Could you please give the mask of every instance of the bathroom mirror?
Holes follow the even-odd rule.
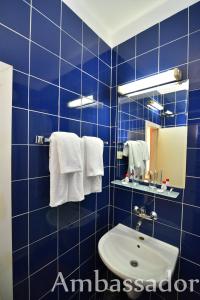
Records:
[[[118,96],[118,121],[117,125],[118,129],[117,140],[117,154],[116,158],[117,162],[117,179],[123,179],[128,171],[129,177],[134,177],[134,180],[156,184],[161,184],[164,179],[169,179],[169,186],[180,188],[185,188],[186,157],[187,137],[188,101],[188,90],[189,82],[186,80],[167,84],[130,94],[127,96]],[[132,170],[130,168],[129,154],[126,151],[127,141],[143,142],[147,145],[148,153],[144,159],[144,170],[137,173],[136,169]]]

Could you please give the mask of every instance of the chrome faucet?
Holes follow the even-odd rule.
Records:
[[[143,219],[154,221],[156,221],[158,218],[157,213],[154,211],[151,212],[149,216],[146,212],[146,211],[145,207],[143,207],[139,208],[138,206],[134,206],[133,212],[135,212],[133,213],[140,217],[139,221],[137,222],[136,229],[136,230],[140,231],[139,230],[142,224]]]

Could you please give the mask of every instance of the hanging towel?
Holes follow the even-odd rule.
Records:
[[[135,168],[132,154],[130,146],[131,145],[131,141],[128,141],[124,143],[123,150],[123,156],[128,157],[128,168],[127,173],[128,171],[129,177],[131,175]]]
[[[82,144],[84,156],[84,172],[83,179],[84,191],[84,195],[88,195],[92,193],[95,193],[102,192],[102,176],[104,175],[103,154],[103,149],[104,145],[102,140],[98,138],[92,137],[88,137],[84,136],[82,139]]]
[[[141,170],[142,175],[145,175],[146,171],[146,168],[147,162],[150,158],[149,150],[147,142],[145,141],[140,140],[140,141],[137,142],[139,143],[141,147],[142,157],[143,164]]]
[[[123,154],[124,156],[128,156],[128,170],[129,176],[134,170],[135,175],[139,176],[141,175],[144,163],[143,162],[143,156],[141,146],[137,141],[127,141],[124,145]]]
[[[104,175],[103,156],[103,146],[104,146],[103,142],[100,138],[85,136],[83,136],[83,138],[85,150],[86,156],[85,154],[86,164],[86,174],[88,177],[95,176],[102,176]]]
[[[84,199],[83,182],[83,164],[81,150],[81,139],[76,135],[72,133],[58,132],[54,132],[50,138],[50,157],[49,161],[50,179],[50,206],[53,207],[57,206],[69,201],[80,201]]]
[[[139,144],[135,141],[128,141],[124,144],[123,155],[128,157],[129,159],[129,171],[132,172],[135,168],[139,168],[141,165],[142,157],[141,150]]]
[[[142,155],[143,161],[148,161],[150,158],[149,150],[148,145],[146,141],[141,141],[143,140],[139,141],[138,141],[141,145],[142,151]]]
[[[81,150],[80,139],[77,135],[73,133],[61,132],[56,132],[52,134],[52,138],[55,137],[57,146],[59,161],[60,169],[60,173],[62,174],[69,173],[73,173],[82,171],[83,168],[82,165]]]
[[[124,143],[123,146],[123,156],[128,157],[129,155],[129,146],[128,141]]]

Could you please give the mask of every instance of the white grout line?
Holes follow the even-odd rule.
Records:
[[[49,178],[51,176],[49,175],[45,175],[47,176],[32,177],[30,177],[29,180],[33,180],[45,178]],[[23,181],[27,181],[28,179],[29,178],[20,178],[22,179],[18,179],[12,180],[12,183]],[[109,184],[105,186],[102,186],[102,188],[110,187],[109,186]],[[105,168],[108,168],[113,166],[105,166]],[[111,146],[104,146],[108,148],[109,147]]]
[[[29,58],[29,75],[28,73],[29,81],[29,87],[30,85],[30,79],[31,77],[36,78],[38,78],[30,75],[30,56]],[[2,24],[1,25],[3,26],[14,32],[19,35],[25,38],[24,36],[6,26]],[[182,38],[186,37],[187,36],[183,36],[179,38],[168,43],[164,44],[161,46],[162,47],[171,43]],[[44,15],[46,18],[59,28],[60,28],[60,36],[63,30],[57,25],[47,17]],[[42,46],[34,42],[33,43],[35,44],[55,55],[55,54]],[[82,48],[82,56],[83,54],[83,48],[86,48],[89,52],[93,53],[83,45],[83,39],[81,44]],[[161,200],[165,200],[177,203],[181,204],[180,203],[180,202],[171,201],[171,200],[161,198]],[[17,180],[13,181],[13,182],[30,179],[28,174],[28,178],[26,179]],[[111,67],[108,65],[98,57],[100,61],[101,61],[106,65],[109,67]],[[58,117],[58,122],[60,122],[60,114],[57,115],[59,116],[55,115]],[[97,123],[95,123],[97,126],[98,129],[98,114],[97,116]],[[114,197],[115,188],[114,186],[113,189],[113,195]],[[148,53],[154,50],[152,49],[146,52],[147,54]],[[31,39],[25,39],[29,40],[29,46],[31,43]],[[157,47],[155,49],[159,49],[158,51],[160,51],[160,48],[161,47]],[[48,177],[50,176],[44,176],[42,177],[37,177],[39,178]],[[59,90],[63,87],[60,87],[60,81],[59,84]],[[186,205],[194,207],[193,205],[185,204]],[[58,56],[61,63],[60,53],[59,56]],[[88,74],[89,76],[95,78],[93,79],[97,79],[89,74]],[[155,195],[154,197],[154,207],[155,205]],[[57,234],[61,229],[58,228]],[[193,33],[191,33],[187,35],[189,40],[189,35]],[[93,124],[93,123],[88,122],[84,122],[86,123]],[[109,207],[111,206],[110,203],[110,198],[109,201]],[[138,57],[145,54],[144,52],[143,54],[139,55]],[[187,67],[189,63],[189,61],[188,60],[187,63]],[[194,178],[196,177],[188,176],[186,177],[190,177]],[[96,227],[95,229],[95,237],[96,235]],[[43,15],[42,13],[41,13],[36,9],[39,13]],[[133,201],[131,201],[131,206],[133,203]],[[80,271],[80,264],[78,268]],[[111,130],[111,126],[108,126],[110,129]],[[132,195],[131,198],[133,195],[133,189],[132,191]],[[159,70],[159,64],[158,66],[158,72]],[[96,203],[96,209],[97,207],[97,201]],[[79,256],[80,254],[80,248],[79,250]],[[97,208],[95,211],[96,214],[97,210]],[[165,224],[164,224],[162,225],[169,226]],[[67,32],[64,33],[68,34],[71,37]],[[195,61],[199,61],[200,59],[199,59]],[[23,73],[24,72],[18,71],[19,72]],[[60,76],[60,71],[59,73],[59,78]],[[182,204],[182,209],[183,207],[183,202]],[[114,214],[114,208],[113,210],[113,214]],[[173,228],[177,230],[179,229],[175,228]],[[110,190],[110,184],[108,187],[109,187]],[[113,220],[114,220],[114,216],[113,215]],[[31,4],[31,8],[32,10],[32,6]],[[82,25],[83,27],[83,23],[82,21]],[[81,43],[77,41],[79,44]],[[136,65],[136,61],[135,59],[135,63]],[[135,71],[136,73],[136,69],[135,67]],[[86,73],[86,74],[88,73],[84,72],[82,73]],[[116,71],[116,75],[117,77],[117,73]],[[32,110],[28,110],[29,112]],[[29,171],[28,169],[28,173],[29,175]],[[80,219],[79,217],[79,221],[80,223]],[[79,235],[79,239],[80,241],[80,237]],[[75,93],[72,91],[71,91],[71,92]],[[62,118],[65,119],[65,117]],[[30,143],[29,147],[31,145]],[[159,35],[160,37],[160,32]],[[72,38],[75,40],[73,37]],[[30,50],[29,53],[30,55]],[[99,81],[98,78],[97,80]],[[111,109],[110,112],[111,114]],[[51,114],[46,114],[49,115]],[[82,118],[81,121],[82,123]],[[198,176],[197,178],[199,179]],[[90,237],[86,238],[87,239]],[[20,249],[16,250],[17,251]],[[159,45],[160,46],[160,42]],[[83,57],[81,58],[83,59]],[[83,60],[82,61],[83,64]],[[43,114],[45,114],[44,112]],[[68,119],[67,117],[66,119]],[[75,121],[77,121],[76,119]],[[104,126],[103,124],[102,126]],[[106,125],[105,127],[107,127]],[[32,179],[34,179],[33,177]],[[141,194],[143,194],[142,192]],[[42,209],[41,207],[40,209]],[[61,14],[62,16],[62,13]],[[160,31],[160,28],[159,29]],[[83,33],[83,30],[82,31]],[[136,53],[135,54],[136,56]],[[188,54],[189,56],[189,53]],[[159,58],[158,59],[159,61]],[[188,69],[187,70],[188,72]],[[135,77],[136,79],[136,76]],[[80,125],[81,127],[81,124]],[[109,167],[110,169],[110,166]],[[110,193],[109,194],[110,196]],[[97,195],[96,196],[97,198]],[[79,229],[80,231],[80,228]],[[182,230],[181,231],[182,233]],[[79,234],[80,236],[80,233]]]
[[[30,25],[29,40],[29,64],[28,83],[28,128],[27,141],[29,145],[29,130],[30,114],[29,110],[30,102],[30,82],[31,64],[31,45],[32,27],[32,0],[30,0],[30,22],[29,27]],[[29,300],[31,299],[30,280],[30,224],[29,213],[28,215],[28,257],[28,288]],[[30,147],[28,144],[28,154],[27,161],[28,159],[27,168],[28,166],[27,175],[28,179],[27,183],[28,187],[28,212],[30,208],[30,196],[29,198],[30,190],[30,184],[29,180],[30,172]]]
[[[58,231],[65,229],[79,221],[82,221],[87,218],[92,216],[95,212],[96,211],[91,211],[91,212],[86,215],[85,215],[81,217],[79,215],[79,218],[64,226],[60,227],[59,226],[57,230],[55,230],[49,234],[46,235],[38,239],[33,241],[34,242],[28,243],[31,245],[51,235]],[[51,208],[48,206],[44,206],[46,207],[39,208],[35,210],[31,211],[29,211],[26,213],[25,213],[12,217],[12,219],[15,219],[24,215],[32,214],[32,213],[49,208]],[[107,204],[102,207],[98,209],[97,208],[97,212],[99,212],[104,209],[109,205]],[[20,248],[13,251],[14,252],[15,252],[27,246],[28,244]],[[107,188],[109,187],[108,185]]]
[[[62,22],[59,27],[56,23],[43,13],[34,6],[23,0],[22,1],[26,3],[30,6],[31,9],[35,11],[41,15],[46,19],[52,23],[52,24],[58,28],[58,30],[61,30],[61,34],[63,32],[80,45],[84,45],[82,46],[89,51],[92,54],[96,57],[106,65],[111,68],[111,65],[108,64],[99,57],[89,49],[83,44],[83,40],[82,38],[82,43],[76,39],[76,38],[72,36],[66,31],[62,28]],[[12,31],[17,34],[26,39],[28,39],[27,37],[22,34],[21,34],[13,29],[7,26],[0,22],[0,26],[1,25]],[[53,51],[52,53],[56,55]],[[96,36],[98,37],[97,34]],[[62,14],[62,11],[61,12]]]
[[[76,248],[76,247],[81,245],[81,244],[85,242],[94,236],[94,238],[96,233],[94,230],[94,233],[93,233],[84,239],[80,241],[75,245],[66,251],[61,254],[57,256],[51,261],[46,264],[32,273],[31,273],[29,277],[30,277],[38,273],[43,269],[49,265],[65,255]],[[46,236],[41,239],[30,244],[30,246],[31,246],[42,240],[51,236],[57,234],[57,231],[54,231],[54,232]],[[74,269],[72,273],[73,273],[82,265],[87,261],[90,259],[91,258],[87,259],[83,262],[82,261],[81,265],[79,260],[79,266],[75,271]],[[13,254],[17,253],[19,251],[28,247],[28,245],[25,246],[19,249],[14,251]],[[97,232],[99,232],[107,228],[107,224],[106,226],[100,228]],[[14,285],[16,286],[18,285],[25,280],[27,280],[27,278],[24,279],[16,284]],[[73,223],[72,224],[79,222],[77,221]]]
[[[90,257],[81,263],[79,267],[78,267],[69,274],[63,279],[67,280],[66,279],[71,277],[75,272],[79,271],[80,267],[81,267],[93,258],[95,256],[90,256]],[[49,291],[38,299],[39,300],[45,299],[43,298],[45,297],[52,292],[51,291],[50,289]],[[74,296],[73,294],[69,299],[69,300],[73,300]],[[78,291],[74,293],[76,294],[75,295],[80,292]],[[67,297],[67,292],[66,295]]]
[[[80,119],[75,119],[63,116],[56,115],[54,114],[48,113],[41,111],[34,110],[20,107],[14,106],[12,106],[12,108],[20,110],[23,110],[29,112],[27,111],[31,112],[44,115],[49,116],[51,116],[57,118],[68,120],[79,122],[81,121],[82,122],[87,124],[98,125],[104,127],[110,127],[110,126],[102,124],[99,124],[87,121],[82,121],[80,117]],[[109,108],[109,106],[105,105],[103,106],[105,106]],[[20,144],[15,144],[18,145]],[[38,147],[38,144],[37,145]]]
[[[62,44],[62,34],[61,30],[62,22],[62,1],[60,1],[60,17],[59,38],[59,84],[58,82],[59,86],[58,103],[58,122],[57,127],[58,125],[58,131],[60,131],[60,122],[61,104],[61,87],[60,89],[61,81],[61,62]],[[60,221],[59,218],[60,218],[59,209],[57,208],[56,207],[57,211],[57,274],[59,271],[59,229],[60,231],[59,226]],[[60,289],[58,287],[57,296],[58,300],[59,300],[59,293]]]
[[[176,39],[170,41],[164,44],[160,45],[160,38],[159,41],[158,46],[153,48],[138,55],[136,55],[118,64],[117,62],[116,67],[117,67],[125,63],[129,62],[134,59],[149,53],[158,49],[158,51],[160,51],[159,48],[161,48],[170,44],[177,41],[183,39],[181,38],[185,38],[188,37],[188,33]],[[199,30],[197,30],[193,32],[189,33],[189,36],[195,33],[200,32],[200,28]],[[158,24],[160,24],[159,22]],[[113,66],[112,68],[114,68]]]
[[[186,260],[184,261],[190,262],[190,263],[199,267],[200,267],[200,264],[194,262],[186,258],[181,256],[181,259]]]

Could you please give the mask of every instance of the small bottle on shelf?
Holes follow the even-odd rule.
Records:
[[[121,180],[122,184],[126,184],[129,183],[129,177],[127,172],[125,175],[125,177],[122,181]]]
[[[167,188],[171,185],[170,184],[169,178],[166,178],[166,186]]]
[[[134,180],[134,172],[131,172],[130,177],[130,182],[133,182]]]
[[[167,189],[166,181],[164,181],[166,180],[162,181],[161,189],[162,191],[166,191]]]

